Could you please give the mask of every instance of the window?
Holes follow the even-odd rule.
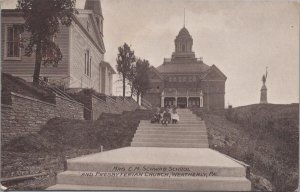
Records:
[[[196,82],[196,76],[193,76],[193,82]]]
[[[6,26],[5,37],[5,59],[20,59],[21,55],[20,40],[21,36],[20,31],[18,28],[18,25],[8,25]]]
[[[90,52],[88,49],[85,53],[85,73],[84,71],[85,75],[86,75],[90,77],[91,77],[91,68],[92,58],[90,56]]]
[[[172,77],[170,76],[169,78],[169,82],[172,82]]]
[[[173,76],[173,81],[176,82],[177,81],[175,76],[174,78]]]
[[[88,20],[87,22],[87,30],[88,32],[90,28],[90,24]]]

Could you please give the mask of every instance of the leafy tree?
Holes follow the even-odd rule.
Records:
[[[25,19],[24,30],[28,31],[30,34],[25,50],[25,55],[30,56],[35,52],[35,65],[33,79],[33,84],[38,84],[39,80],[40,71],[42,60],[45,65],[49,64],[57,67],[59,61],[61,61],[63,56],[57,44],[52,40],[55,35],[59,32],[59,27],[61,23],[61,25],[70,26],[71,24],[73,15],[77,12],[75,8],[76,0],[18,0],[17,9],[22,11],[24,19]]]
[[[116,61],[117,63],[116,67],[118,72],[122,77],[123,89],[123,97],[125,97],[126,81],[127,77],[128,78],[130,71],[131,68],[133,64],[136,60],[134,53],[134,52],[125,42],[124,45],[119,47],[118,49],[119,53],[118,53]]]
[[[130,70],[127,78],[128,80],[128,84],[130,87],[130,89],[131,99],[132,97],[135,93],[136,91],[133,84],[136,78],[136,68],[135,64],[132,64],[130,68]]]
[[[146,60],[144,60],[138,59],[136,63],[136,74],[135,81],[134,79],[133,85],[136,91],[137,97],[137,102],[139,103],[140,96],[142,99],[142,97],[146,92],[149,88],[150,87],[149,84],[150,84],[149,79],[149,75],[150,65],[148,61]]]

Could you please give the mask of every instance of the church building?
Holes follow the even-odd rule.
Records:
[[[63,56],[57,67],[48,66],[42,65],[40,75],[41,79],[51,84],[63,86],[66,88],[91,88],[100,93],[108,95],[112,95],[113,74],[117,74],[110,64],[103,59],[106,52],[104,42],[103,27],[104,17],[102,11],[100,0],[86,0],[84,9],[77,9],[78,13],[72,17],[72,24],[69,26],[60,25],[59,31],[52,39],[59,47]],[[35,54],[28,56],[25,55],[25,49],[20,47],[20,40],[29,38],[30,34],[26,31],[22,33],[16,26],[24,24],[24,19],[21,11],[14,9],[5,9],[1,11],[1,37],[2,41],[1,50],[1,62],[2,72],[25,79],[31,83],[35,65]]]
[[[164,63],[156,68],[152,67],[150,71],[150,88],[143,97],[143,99],[147,100],[154,106],[160,107],[169,106],[176,106],[180,108],[195,107],[199,107],[208,110],[213,110],[224,109],[225,85],[227,77],[214,65],[210,66],[204,63],[202,58],[196,58],[192,48],[193,44],[193,40],[188,30],[184,26],[175,39],[175,52],[173,52],[171,58],[164,59]]]

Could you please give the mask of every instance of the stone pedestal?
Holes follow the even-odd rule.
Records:
[[[264,104],[268,103],[267,98],[267,88],[265,84],[264,83],[261,89],[260,103],[263,104]]]

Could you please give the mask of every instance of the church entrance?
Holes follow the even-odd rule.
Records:
[[[164,105],[165,107],[170,106],[168,107],[172,106],[175,106],[175,98],[173,97],[166,97],[164,100]]]
[[[186,108],[187,106],[187,98],[185,97],[178,97],[177,102],[177,106],[180,108]]]

